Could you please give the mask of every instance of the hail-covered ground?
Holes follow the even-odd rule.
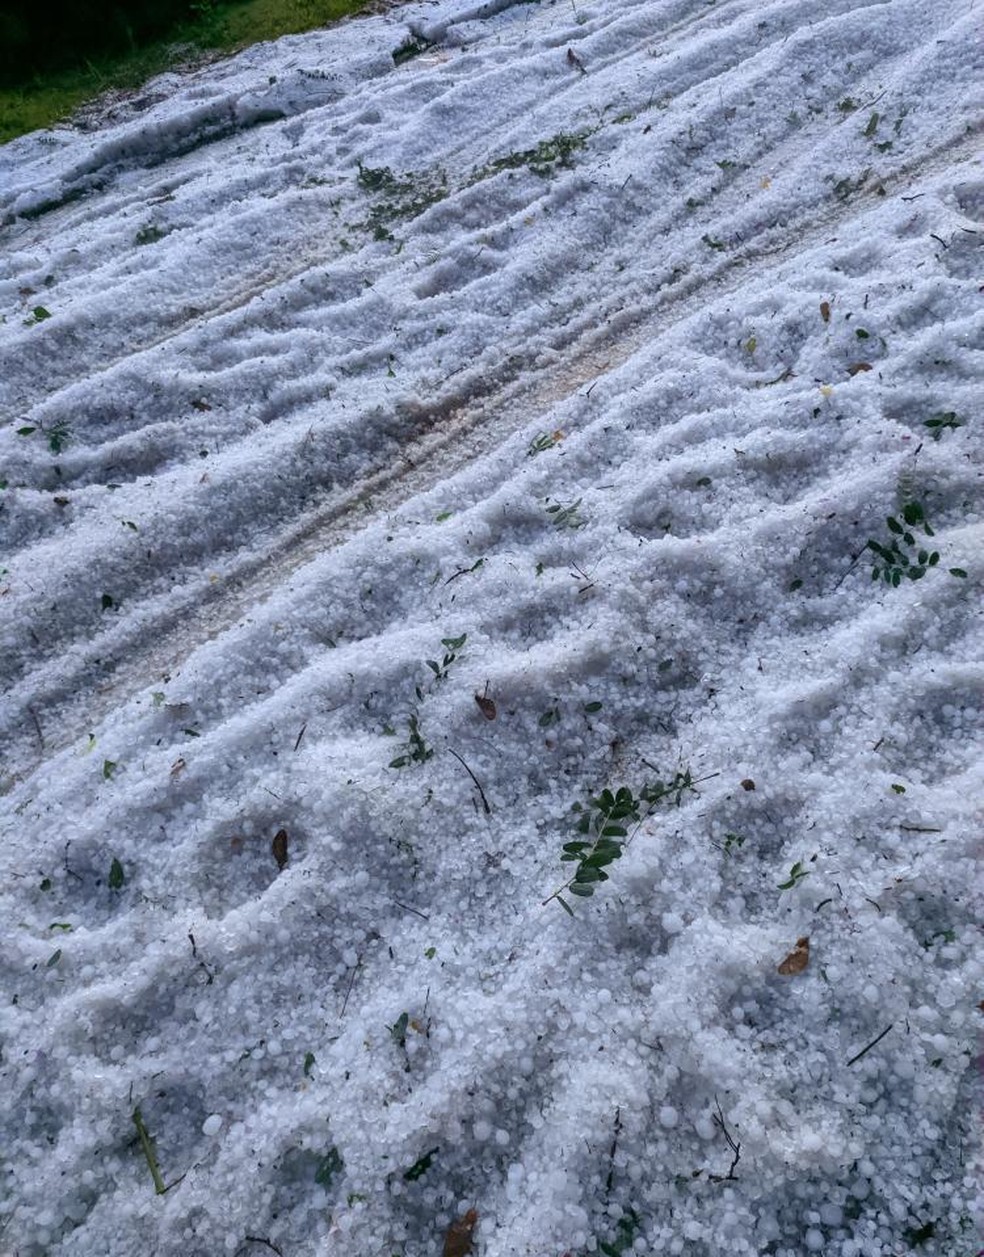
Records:
[[[0,655],[2,990],[0,1251],[7,1257],[263,1257],[803,1256],[973,1257],[980,1246],[981,821],[984,790],[982,430],[984,175],[979,159],[981,8],[971,0],[563,0],[520,3],[437,0],[256,48],[0,149]]]

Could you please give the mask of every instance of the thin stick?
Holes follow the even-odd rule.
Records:
[[[894,1023],[890,1023],[878,1036],[847,1062],[848,1067],[852,1065],[862,1058],[888,1034],[890,1030],[894,1027]]]
[[[409,905],[405,904],[400,901],[394,899],[390,901],[400,908],[410,912],[425,920],[429,920],[429,917],[421,911]]]
[[[340,1018],[344,1016],[348,1001],[354,984],[355,978],[362,960],[357,960],[357,964],[353,967],[341,1010],[339,1016]]]
[[[737,1177],[734,1172],[740,1159],[740,1141],[736,1142],[727,1127],[721,1107],[717,1097],[715,1097],[717,1112],[713,1117],[713,1121],[723,1133],[729,1146],[734,1153],[734,1158],[726,1176],[725,1180],[733,1180]]]
[[[481,785],[473,772],[463,758],[457,752],[452,749],[448,748],[450,753],[459,761],[466,770],[474,783],[479,793],[486,814],[490,815],[492,810],[487,800]]]
[[[296,739],[293,750],[297,752],[303,738],[307,726],[307,722],[304,722],[301,727]]]
[[[609,1168],[606,1182],[605,1195],[606,1201],[610,1196],[613,1186],[614,1172],[614,1162],[617,1150],[618,1140],[621,1127],[620,1112],[620,1107],[616,1107],[613,1137],[609,1155]]]

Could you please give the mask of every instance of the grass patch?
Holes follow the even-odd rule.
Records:
[[[74,68],[40,74],[20,86],[0,89],[0,144],[22,135],[51,126],[109,90],[135,90],[149,79],[179,65],[202,58],[229,55],[255,43],[318,28],[369,8],[367,0],[241,0],[237,3],[202,3],[197,19],[174,27],[165,37],[124,53],[89,59]]]

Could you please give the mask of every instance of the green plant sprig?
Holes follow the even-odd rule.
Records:
[[[407,766],[412,763],[424,764],[434,756],[434,750],[426,745],[424,738],[420,731],[417,715],[412,713],[408,719],[408,737],[405,746],[405,753],[390,761],[389,767],[399,769]]]
[[[629,787],[623,786],[613,792],[606,788],[596,797],[589,797],[584,804],[575,803],[572,810],[576,816],[576,830],[586,837],[564,844],[561,861],[578,863],[574,874],[541,903],[543,907],[554,899],[570,916],[575,914],[563,896],[566,892],[581,898],[591,897],[599,884],[610,879],[606,868],[622,856],[626,847],[659,803],[670,799],[678,807],[685,793],[696,792],[695,786],[720,774],[713,773],[694,780],[688,769],[677,773],[669,783],[658,781],[642,788],[637,797]]]
[[[871,550],[877,557],[872,569],[872,581],[882,579],[894,587],[898,587],[904,578],[914,581],[922,578],[932,568],[938,565],[940,557],[939,551],[925,549],[917,539],[914,531],[919,528],[927,538],[936,535],[926,519],[923,506],[918,502],[909,502],[903,508],[901,521],[892,515],[886,518],[890,535],[887,545],[873,539],[868,540],[866,548]],[[949,568],[950,575],[966,578],[966,570],[959,568]]]

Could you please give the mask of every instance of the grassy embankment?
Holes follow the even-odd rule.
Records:
[[[214,3],[203,0],[196,20],[174,27],[165,38],[116,56],[88,59],[74,69],[43,74],[20,86],[0,89],[0,144],[31,131],[51,126],[86,102],[111,89],[132,89],[176,64],[211,56],[229,54],[256,42],[310,30],[369,7],[366,0],[239,0],[235,3]]]

